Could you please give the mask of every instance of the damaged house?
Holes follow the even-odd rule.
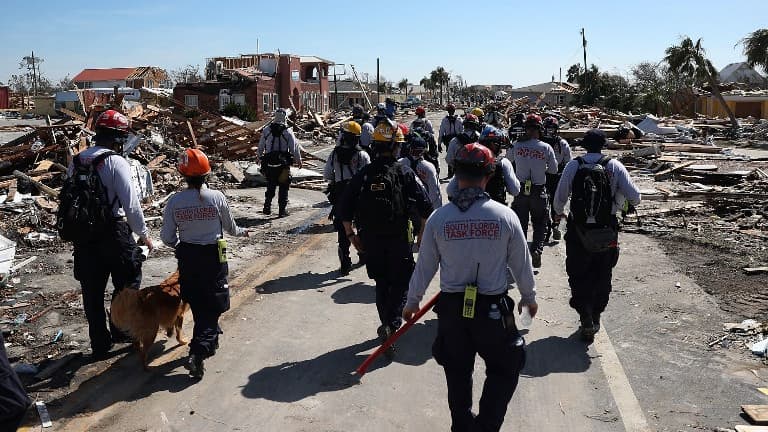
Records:
[[[174,99],[188,106],[211,112],[220,112],[229,104],[244,105],[253,110],[258,119],[264,119],[266,115],[281,107],[289,107],[297,111],[313,111],[319,113],[329,112],[329,91],[328,70],[332,62],[315,56],[299,56],[288,54],[279,55],[266,53],[233,57],[222,57],[207,59],[205,73],[206,81],[191,83],[178,83],[174,89],[173,95]]]

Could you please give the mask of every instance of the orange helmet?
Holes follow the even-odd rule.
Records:
[[[181,174],[187,177],[200,177],[210,173],[211,169],[207,156],[201,151],[197,149],[189,148],[180,154],[178,169]]]

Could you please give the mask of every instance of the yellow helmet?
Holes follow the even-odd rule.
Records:
[[[350,121],[343,124],[342,129],[345,132],[353,134],[356,136],[361,136],[362,129],[360,125],[360,124],[354,121]]]
[[[477,107],[475,108],[473,108],[470,113],[478,117],[478,119],[483,119],[484,117],[484,112],[481,108]]]
[[[373,141],[382,142],[394,142],[401,143],[405,142],[404,136],[400,128],[396,126],[391,125],[383,120],[375,127],[373,135]]]

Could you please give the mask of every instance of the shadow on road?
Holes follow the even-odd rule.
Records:
[[[589,369],[591,362],[588,352],[588,345],[578,339],[577,333],[567,338],[556,336],[550,336],[546,338],[534,341],[527,346],[526,353],[526,364],[520,375],[531,377],[541,377],[555,373],[580,373]]]
[[[376,295],[375,291],[375,287],[361,282],[356,282],[356,283],[343,287],[335,291],[331,296],[336,304],[374,304]]]
[[[338,273],[335,269],[324,273],[314,273],[310,271],[294,275],[286,276],[270,280],[254,288],[259,292],[265,294],[269,294],[292,291],[298,291],[324,288],[342,281],[337,278]]]
[[[234,219],[238,226],[245,228],[250,228],[259,226],[267,224],[273,222],[272,219],[263,217],[262,218],[256,217],[239,217]]]
[[[147,397],[157,392],[167,391],[173,393],[179,392],[196,383],[185,370],[174,374],[170,374],[175,370],[181,367],[187,359],[185,355],[173,361],[150,367],[148,371],[144,371],[137,354],[132,349],[131,352],[111,365],[107,370],[83,382],[77,390],[61,398],[47,402],[53,418],[68,418],[76,414],[80,414],[100,411],[114,404],[125,401],[136,401]],[[155,341],[150,353],[150,358],[154,358],[166,351],[165,346],[167,341]],[[174,344],[171,350],[184,349],[181,345]]]
[[[296,402],[319,393],[343,390],[355,385],[358,381],[352,373],[368,356],[362,353],[376,349],[380,344],[377,338],[328,352],[312,359],[294,362],[287,362],[277,365],[265,367],[249,376],[248,382],[241,391],[243,397],[255,399],[265,399],[278,402]],[[436,332],[437,320],[433,319],[421,324],[414,325],[397,343],[397,351],[394,362],[414,366],[422,365],[431,358],[431,346]],[[390,363],[382,357],[376,360],[368,371],[370,373]]]

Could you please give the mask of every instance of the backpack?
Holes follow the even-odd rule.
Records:
[[[572,186],[571,213],[577,225],[590,228],[598,228],[610,226],[613,199],[606,167],[610,160],[609,156],[603,156],[597,163],[593,164],[586,163],[582,157],[576,157],[579,166],[574,178]]]
[[[273,123],[270,126],[270,135],[273,150],[268,152],[263,156],[262,169],[266,174],[279,174],[286,168],[290,167],[293,163],[293,155],[290,151],[274,150],[274,146],[275,140],[279,140],[283,139],[283,132],[287,129],[284,125]]]
[[[456,137],[459,141],[462,147],[474,141],[472,138],[463,133],[461,134],[456,136]]]
[[[357,206],[357,220],[366,233],[382,235],[392,235],[404,232],[407,223],[406,204],[403,194],[403,180],[405,176],[402,166],[397,162],[386,164],[381,161],[375,161],[364,168],[362,185]]]
[[[501,158],[497,158],[494,174],[489,180],[486,186],[485,190],[492,199],[502,204],[506,204],[507,198],[507,188],[506,186]]]
[[[59,195],[59,207],[57,213],[57,229],[62,241],[85,241],[93,239],[102,234],[114,224],[112,209],[118,197],[110,203],[105,188],[96,169],[99,164],[108,157],[118,153],[111,151],[107,151],[96,156],[90,164],[84,165],[78,155],[73,159],[74,169],[73,175],[66,179]]]

